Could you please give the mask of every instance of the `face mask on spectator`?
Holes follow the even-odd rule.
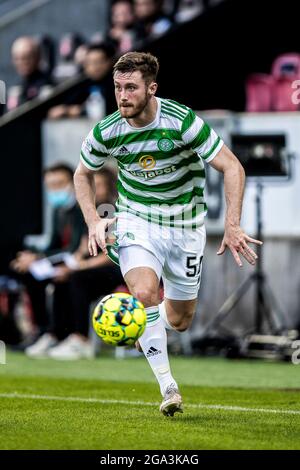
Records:
[[[71,207],[75,202],[75,195],[73,191],[67,188],[59,190],[51,190],[47,191],[47,199],[51,206],[55,208],[62,207]]]

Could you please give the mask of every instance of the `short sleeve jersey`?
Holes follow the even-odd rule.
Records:
[[[169,99],[156,98],[158,103],[156,116],[153,122],[144,127],[137,128],[130,125],[124,117],[117,111],[96,124],[83,143],[81,151],[81,161],[88,168],[92,170],[99,170],[109,156],[114,157],[119,167],[117,212],[125,211],[159,224],[186,227],[191,226],[196,227],[202,225],[207,209],[204,197],[205,175],[205,167],[204,162],[210,162],[218,153],[224,143],[213,129],[198,116],[188,107]]]

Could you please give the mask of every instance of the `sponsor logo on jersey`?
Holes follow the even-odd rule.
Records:
[[[145,170],[154,168],[154,167],[156,164],[156,162],[153,156],[149,155],[143,155],[139,160],[139,165]]]
[[[154,177],[163,175],[175,172],[177,168],[176,169],[176,165],[172,165],[172,166],[166,168],[154,170],[152,171],[141,171],[127,170],[131,175],[144,178],[146,180],[154,178]]]
[[[161,138],[160,140],[159,138],[158,145],[157,143],[159,149],[164,152],[166,152],[170,151],[174,148],[174,144],[173,141],[168,138]]]

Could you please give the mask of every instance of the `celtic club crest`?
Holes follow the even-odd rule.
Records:
[[[158,142],[158,147],[161,151],[166,152],[170,151],[174,148],[174,144],[173,141],[168,138],[161,138]]]

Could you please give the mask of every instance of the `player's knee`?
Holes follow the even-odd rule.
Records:
[[[190,323],[185,322],[187,321],[183,321],[176,325],[173,325],[173,326],[176,330],[176,331],[180,332],[184,332],[185,331],[189,328],[190,324]]]
[[[157,290],[150,287],[141,287],[143,288],[139,288],[135,289],[133,295],[140,301],[141,301],[146,308],[148,307],[155,306],[159,304],[159,296]]]
[[[189,326],[181,326],[177,328],[176,327],[176,331],[180,333],[180,332],[184,332],[187,331],[188,327]]]
[[[183,332],[187,330],[191,325],[193,319],[194,313],[195,312],[186,312],[182,317],[172,321],[172,325],[174,329],[175,329],[179,332]]]

